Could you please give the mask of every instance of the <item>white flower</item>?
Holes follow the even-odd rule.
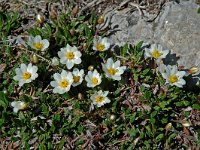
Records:
[[[57,57],[53,57],[51,60],[52,67],[53,66],[58,66],[59,65],[59,61]]]
[[[108,99],[107,94],[108,96],[108,91],[101,92],[103,91],[101,90],[93,94],[90,98],[93,102],[94,105],[97,105],[97,107],[100,107],[107,103],[110,103],[110,99]]]
[[[42,40],[40,35],[35,36],[37,37],[30,37],[28,43],[29,46],[34,49],[37,50],[43,51],[49,47],[49,41],[46,39],[44,39]]]
[[[72,48],[68,43],[67,46],[65,48],[61,48],[61,51],[58,52],[58,56],[60,57],[60,61],[62,64],[66,64],[67,68],[70,69],[75,65],[73,64],[79,64],[81,63],[81,59],[80,58],[82,55],[80,51],[78,51],[77,47],[73,46]]]
[[[126,68],[126,66],[121,66],[120,68],[120,62],[119,60],[115,62],[114,62],[112,58],[109,58],[105,64],[102,63],[102,67],[105,73],[106,73],[106,77],[111,78],[115,80],[121,80],[121,76],[124,72],[124,71]]]
[[[11,103],[12,108],[13,106],[13,110],[16,114],[19,110],[23,110],[27,108],[27,103],[20,101],[15,101]]]
[[[105,37],[103,38],[99,36],[98,36],[94,38],[93,41],[93,50],[102,52],[103,51],[108,50],[110,46],[110,44],[108,40],[109,39]]]
[[[145,48],[145,57],[151,57],[157,59],[161,59],[166,57],[166,56],[169,52],[169,50],[163,50],[162,46],[158,44],[152,44],[150,48]]]
[[[62,74],[56,73],[52,76],[54,76],[55,81],[51,81],[50,83],[53,88],[54,86],[53,93],[57,93],[62,94],[69,91],[71,86],[73,82],[73,76],[71,72],[68,72],[64,70],[63,69],[61,73]]]
[[[90,87],[94,87],[100,84],[101,82],[101,77],[99,73],[98,73],[96,69],[93,71],[89,71],[87,75],[86,74],[85,79],[87,82],[87,86]]]
[[[19,86],[21,86],[25,83],[29,83],[33,80],[35,80],[38,76],[37,72],[38,68],[38,67],[33,65],[33,67],[31,63],[29,63],[27,67],[25,64],[21,64],[20,67],[21,68],[17,68],[15,69],[16,75],[17,76],[12,77],[15,79],[13,80],[19,81]]]
[[[165,80],[166,78],[166,83],[169,83],[171,85],[176,85],[178,87],[183,87],[184,84],[185,86],[186,82],[183,78],[183,76],[187,73],[184,71],[178,71],[177,66],[174,65],[174,66],[167,65],[169,66],[165,66],[165,72],[161,72],[162,75]]]
[[[72,86],[74,86],[74,87],[82,83],[84,74],[84,70],[83,69],[79,70],[76,68],[74,68],[72,73],[73,75],[73,81]]]

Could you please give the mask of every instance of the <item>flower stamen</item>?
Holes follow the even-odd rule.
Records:
[[[24,80],[27,80],[31,78],[31,73],[28,72],[24,72],[22,76]]]
[[[154,50],[151,54],[154,58],[158,58],[163,54],[157,50]]]
[[[97,103],[99,103],[103,102],[104,98],[103,96],[97,96],[95,100],[96,100]]]
[[[95,85],[98,84],[98,79],[95,77],[94,77],[90,80],[93,82],[91,83]]]
[[[66,88],[69,84],[69,82],[65,79],[64,79],[60,81],[59,86],[62,88]]]
[[[33,45],[36,49],[41,50],[43,48],[43,44],[39,42],[35,42],[34,44],[33,42]]]
[[[110,68],[107,70],[110,75],[114,76],[118,71],[118,69]]]
[[[169,81],[172,83],[174,83],[178,81],[178,77],[175,75],[170,75],[169,77]]]
[[[80,76],[73,76],[73,79],[75,83],[78,83],[80,80]]]
[[[69,60],[71,60],[75,58],[75,54],[72,52],[67,52],[66,54],[66,58]]]
[[[97,43],[96,47],[98,51],[103,51],[105,49],[105,45],[101,43]]]

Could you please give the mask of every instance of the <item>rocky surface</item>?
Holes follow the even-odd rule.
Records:
[[[120,46],[127,42],[132,43],[132,44],[142,40],[146,43],[160,43],[164,47],[171,50],[172,55],[177,57],[169,57],[175,59],[179,57],[178,62],[179,65],[183,65],[187,68],[190,68],[192,66],[198,66],[200,70],[200,16],[197,12],[199,5],[192,1],[182,1],[179,3],[173,2],[169,2],[165,3],[163,7],[159,13],[156,19],[152,21],[148,21],[145,17],[141,18],[141,14],[137,11],[133,11],[132,13],[127,13],[127,11],[116,11],[111,13],[107,13],[106,17],[110,18],[111,27],[114,32],[109,35],[112,41],[116,44]],[[154,14],[148,14],[144,12],[144,16],[150,16]]]

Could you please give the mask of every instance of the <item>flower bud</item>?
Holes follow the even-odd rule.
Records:
[[[94,66],[92,65],[91,64],[88,68],[89,72],[90,71],[94,70]]]
[[[100,16],[97,21],[98,24],[103,24],[104,23],[104,19],[103,16]]]
[[[59,61],[57,57],[53,57],[51,61],[52,66],[56,66],[59,65]]]
[[[194,74],[198,72],[198,68],[197,67],[193,67],[188,70],[189,74]]]
[[[110,114],[110,120],[112,121],[116,119],[116,116],[112,114],[111,116]]]
[[[83,100],[84,98],[83,94],[82,93],[78,93],[78,98],[79,100]]]
[[[43,23],[45,19],[43,15],[39,14],[37,14],[36,19],[38,23],[42,24]]]
[[[6,89],[4,89],[3,92],[6,96],[8,94],[8,90]]]
[[[57,12],[54,10],[53,9],[50,13],[50,18],[52,19],[56,19],[57,17]]]
[[[172,123],[169,123],[165,126],[165,130],[168,131],[172,128]]]
[[[38,62],[38,56],[34,54],[33,54],[32,58],[32,62],[35,64],[39,63]]]
[[[76,16],[79,10],[78,6],[75,6],[72,10],[72,15],[75,16]]]
[[[70,29],[70,33],[72,37],[73,36],[75,35],[75,30],[74,29]]]
[[[87,48],[87,44],[85,42],[83,45],[83,49],[86,50]]]
[[[184,127],[188,127],[192,125],[186,120],[184,120],[183,119],[182,124]]]

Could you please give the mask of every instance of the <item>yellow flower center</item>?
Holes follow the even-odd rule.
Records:
[[[112,68],[110,68],[107,70],[110,75],[115,75],[118,71],[119,70]]]
[[[158,58],[163,54],[158,51],[159,50],[154,50],[151,54],[154,58]]]
[[[41,50],[43,48],[43,44],[39,42],[34,43],[33,45],[36,49]]]
[[[27,103],[20,103],[20,109],[23,110],[27,108]]]
[[[73,76],[73,79],[75,83],[78,83],[80,80],[80,76]]]
[[[103,51],[105,49],[105,45],[101,43],[97,43],[96,47],[98,51]]]
[[[178,81],[178,77],[175,75],[170,75],[169,80],[171,83],[174,83]]]
[[[66,88],[69,84],[69,82],[65,79],[64,79],[60,81],[59,86],[62,88]]]
[[[104,98],[103,96],[97,96],[95,100],[96,100],[97,103],[99,103],[103,102]]]
[[[31,78],[31,73],[27,72],[24,72],[23,75],[23,79],[26,80],[27,80]]]
[[[70,60],[74,59],[75,55],[74,56],[74,52],[68,52],[66,53],[66,57],[69,61]]]
[[[92,84],[96,85],[98,83],[98,79],[95,77],[94,77],[91,79],[92,83]]]

